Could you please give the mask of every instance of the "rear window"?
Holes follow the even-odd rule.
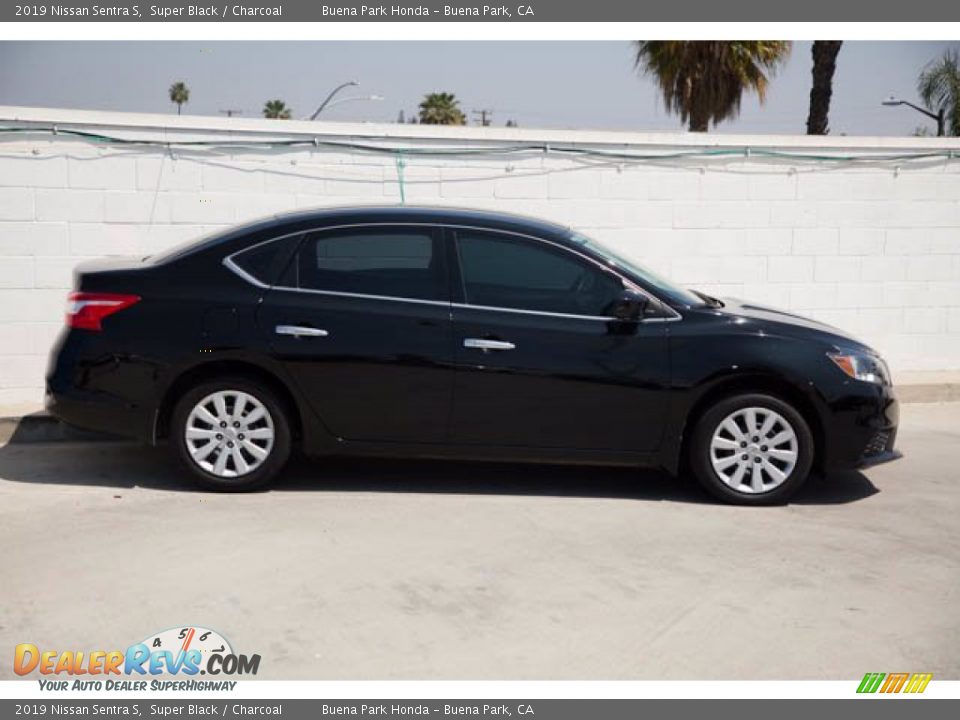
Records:
[[[228,236],[232,232],[232,228],[227,230],[219,230],[199,237],[184,241],[162,251],[143,258],[154,264],[161,264],[178,259],[186,255],[196,251],[201,250],[215,243]]]
[[[232,238],[252,235],[263,229],[270,233],[269,226],[274,225],[275,217],[269,217],[256,220],[226,229],[218,229],[208,234],[182,242],[162,251],[143,258],[154,264],[161,264],[180,259],[186,256],[212,247],[222,241]]]

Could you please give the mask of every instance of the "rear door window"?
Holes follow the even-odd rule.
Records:
[[[439,233],[431,228],[398,228],[340,229],[315,233],[308,237],[301,248],[296,266],[296,286],[301,289],[426,300],[444,300],[448,297],[442,245]]]

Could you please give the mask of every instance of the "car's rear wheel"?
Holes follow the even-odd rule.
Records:
[[[282,403],[270,390],[241,377],[204,382],[192,388],[181,397],[174,408],[170,432],[170,441],[175,457],[196,481],[207,488],[230,491],[250,490],[262,486],[276,477],[289,458],[291,447],[290,425]]]
[[[744,394],[725,398],[708,409],[696,424],[689,447],[691,467],[702,485],[715,496],[727,502],[756,505],[784,502],[806,481],[813,463],[814,441],[808,424],[795,408],[778,398],[763,394]]]

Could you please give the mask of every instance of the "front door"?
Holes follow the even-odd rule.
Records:
[[[666,409],[669,368],[665,322],[624,322],[609,317],[609,307],[623,294],[624,282],[615,274],[568,249],[547,241],[504,233],[459,229],[454,234],[464,301],[453,306],[453,331],[457,366],[451,432],[453,443],[619,451],[649,451],[659,446]]]
[[[435,228],[397,225],[322,230],[308,235],[280,284],[268,292],[258,317],[275,356],[284,363],[308,402],[333,435],[346,440],[413,443],[442,441],[446,434],[453,382],[450,310],[443,236]]]

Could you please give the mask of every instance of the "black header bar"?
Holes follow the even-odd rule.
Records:
[[[460,0],[410,2],[394,0],[383,4],[345,0],[237,0],[187,3],[174,0],[66,0],[62,2],[4,3],[0,7],[0,22],[249,22],[253,21],[320,22],[679,22],[687,21],[720,22],[960,22],[960,3],[941,0],[913,0],[909,4],[896,0],[807,0],[802,3],[772,2],[768,0],[688,0],[682,2],[654,2],[647,0],[531,0],[482,3]]]

